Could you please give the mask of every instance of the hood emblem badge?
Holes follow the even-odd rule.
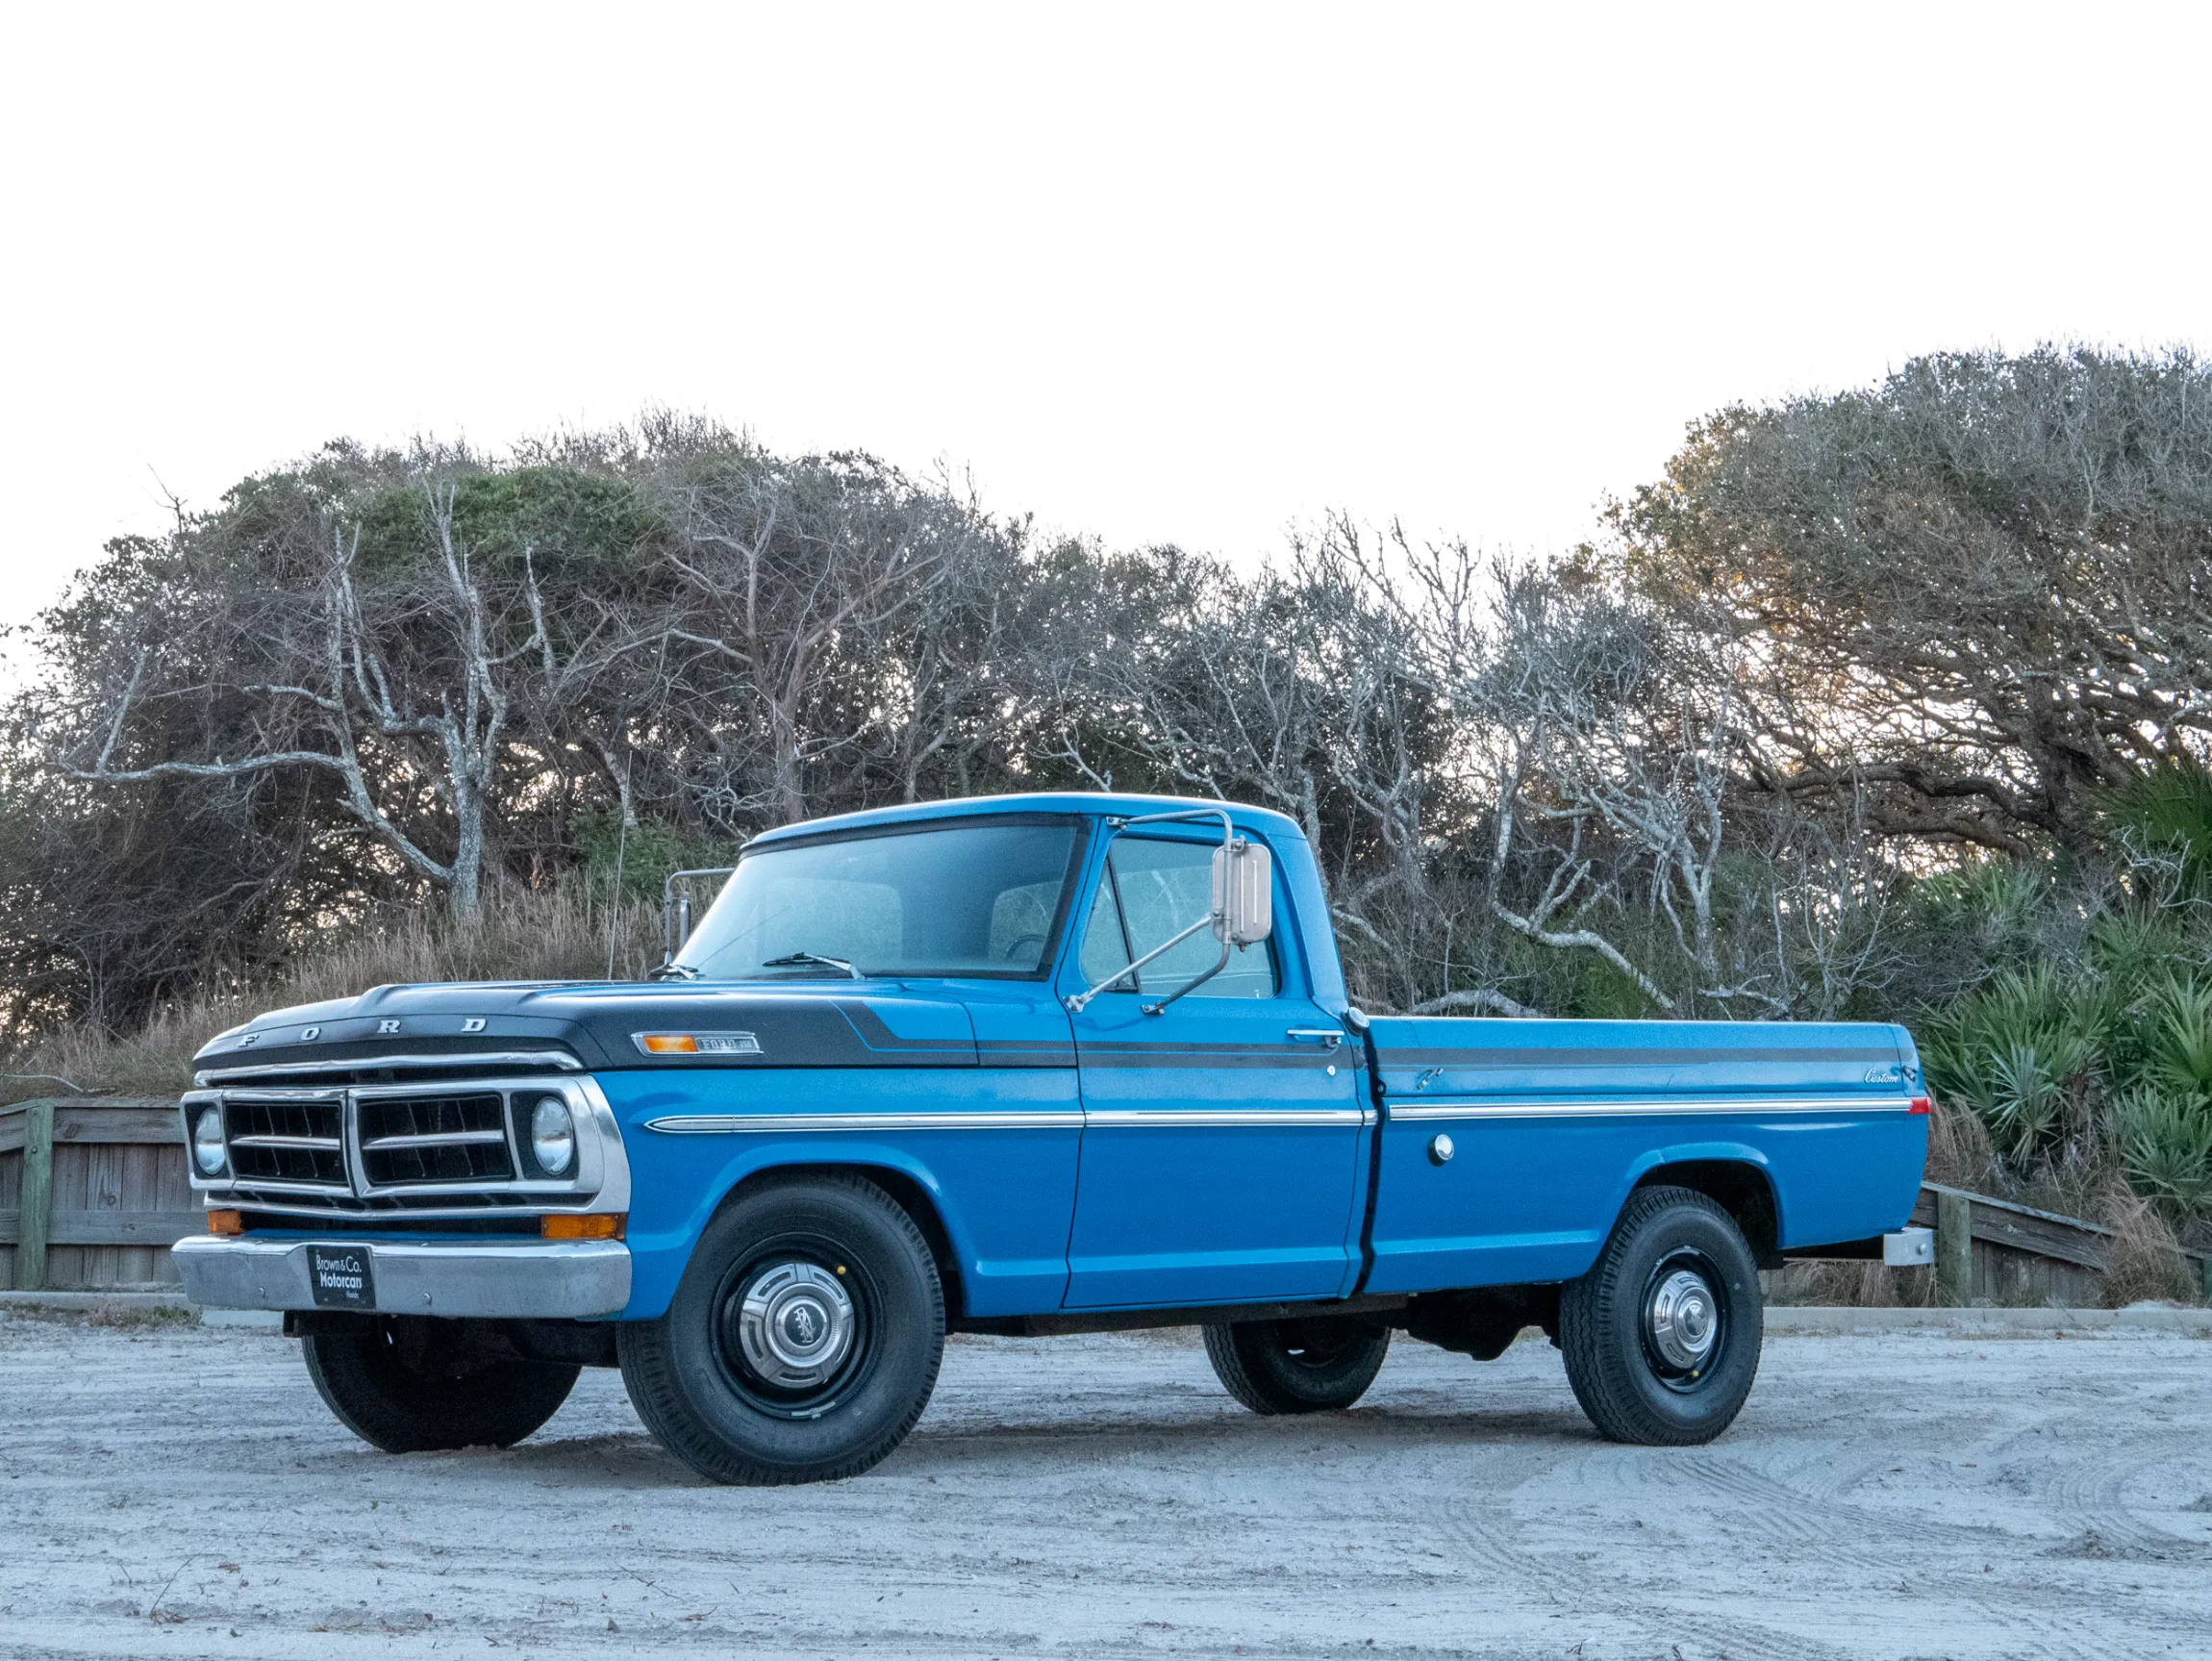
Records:
[[[487,1023],[485,1018],[476,1017],[464,1019],[461,1029],[464,1034],[474,1034],[484,1031]]]
[[[311,1025],[302,1029],[298,1043],[311,1043],[319,1039],[321,1032],[320,1025]]]
[[[706,1056],[759,1055],[764,1052],[756,1034],[746,1031],[686,1033],[636,1033],[632,1035],[633,1043],[641,1053],[653,1056]]]
[[[385,1019],[378,1021],[377,1031],[379,1035],[389,1035],[400,1033],[402,1026],[401,1020],[396,1019]]]

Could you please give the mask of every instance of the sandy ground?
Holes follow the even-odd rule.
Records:
[[[9,1656],[465,1656],[516,1648],[544,1655],[1446,1654],[1678,1657],[2212,1656],[2212,1344],[2176,1338],[1975,1339],[1916,1334],[1771,1339],[1749,1408],[1721,1444],[1688,1452],[1612,1447],[1589,1432],[1549,1347],[1528,1341],[1487,1367],[1402,1340],[1359,1409],[1317,1421],[1258,1420],[1232,1405],[1190,1334],[1039,1342],[955,1340],[934,1404],[907,1447],[867,1477],[810,1488],[744,1492],[702,1486],[642,1435],[613,1372],[588,1372],[570,1403],[530,1443],[506,1452],[381,1457],[356,1442],[322,1410],[289,1342],[239,1329],[108,1330],[0,1317],[0,1653]]]

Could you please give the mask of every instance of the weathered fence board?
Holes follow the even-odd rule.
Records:
[[[36,1101],[0,1109],[0,1286],[33,1290],[75,1290],[173,1285],[177,1279],[166,1248],[177,1240],[205,1228],[205,1215],[189,1186],[181,1133],[173,1103],[145,1099],[101,1100]]]

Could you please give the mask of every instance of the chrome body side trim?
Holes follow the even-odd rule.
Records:
[[[1346,1108],[1301,1109],[974,1111],[856,1113],[782,1113],[668,1116],[644,1121],[644,1129],[678,1135],[1024,1129],[1354,1126],[1373,1123],[1373,1109]]]
[[[327,1243],[369,1255],[378,1313],[515,1319],[588,1319],[616,1314],[629,1300],[633,1266],[627,1246],[616,1241],[550,1242],[483,1239],[449,1244],[395,1243],[355,1235],[335,1237]],[[309,1242],[243,1237],[193,1236],[170,1248],[187,1296],[207,1307],[277,1310],[315,1309],[309,1268]]]
[[[766,1133],[918,1130],[1081,1129],[1085,1117],[1079,1109],[1061,1111],[977,1111],[855,1113],[770,1113],[748,1115],[688,1115],[658,1118],[643,1122],[646,1129],[666,1134],[686,1135]]]
[[[1319,1107],[1311,1108],[1203,1109],[1125,1109],[1085,1110],[1086,1128],[1320,1127],[1360,1125],[1367,1118],[1363,1110],[1353,1107]]]
[[[1908,1114],[1912,1108],[1912,1097],[1877,1098],[1836,1097],[1727,1100],[1671,1100],[1667,1099],[1521,1102],[1513,1101],[1392,1102],[1387,1111],[1391,1121],[1461,1120],[1494,1119],[1710,1116],[1831,1115],[1841,1113]]]

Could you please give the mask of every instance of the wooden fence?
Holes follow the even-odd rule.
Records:
[[[206,1229],[204,1210],[189,1184],[180,1122],[173,1099],[35,1100],[0,1108],[0,1290],[137,1289],[174,1286],[178,1280],[167,1247],[176,1240]]]
[[[204,1211],[189,1184],[180,1122],[173,1100],[106,1099],[35,1100],[0,1108],[0,1290],[134,1289],[177,1284],[167,1246],[205,1228]],[[1935,1184],[1923,1184],[1912,1221],[1937,1230],[1936,1279],[1943,1302],[2097,1306],[2114,1244],[2110,1231],[2090,1223]],[[2212,1256],[2188,1251],[2189,1269],[2212,1302]]]
[[[1956,1306],[1982,1302],[2027,1306],[2092,1307],[2101,1303],[2101,1277],[2111,1263],[2117,1242],[2111,1230],[2095,1224],[1937,1184],[1923,1183],[1912,1221],[1936,1231],[1936,1280],[1945,1303]],[[2186,1249],[2181,1253],[2188,1274],[2207,1301],[2212,1301],[2212,1254]]]

